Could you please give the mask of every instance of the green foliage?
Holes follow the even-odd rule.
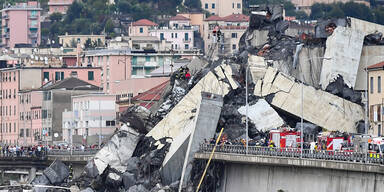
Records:
[[[63,16],[61,13],[57,12],[52,14],[49,16],[49,19],[53,22],[60,22],[62,20]]]
[[[299,19],[307,19],[308,17],[308,16],[305,12],[301,11],[297,11],[294,4],[291,1],[287,0],[250,0],[249,3],[249,5],[253,5],[268,4],[283,4],[285,11],[285,15],[288,16],[294,16]]]
[[[201,10],[202,5],[200,0],[185,0],[184,5],[189,8],[195,10]]]
[[[310,18],[313,19],[318,19],[339,18],[347,16],[348,16],[372,22],[379,21],[375,17],[373,13],[374,11],[372,10],[368,7],[366,5],[352,2],[349,2],[345,3],[323,4],[315,3],[311,8],[311,13]]]

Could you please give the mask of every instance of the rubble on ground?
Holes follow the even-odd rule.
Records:
[[[220,129],[224,128],[224,136],[230,140],[244,139],[246,135],[245,128],[248,119],[248,136],[256,143],[267,143],[269,131],[282,128],[303,130],[304,135],[315,135],[320,132],[331,131],[338,136],[347,133],[364,133],[361,86],[357,81],[364,79],[363,70],[368,61],[362,61],[370,56],[369,50],[376,49],[365,45],[382,45],[383,26],[352,18],[324,20],[318,23],[313,34],[304,34],[305,38],[284,35],[288,25],[283,19],[281,5],[252,7],[249,27],[240,40],[239,45],[240,49],[238,54],[213,61],[195,60],[189,66],[191,70],[191,79],[184,78],[183,67],[172,74],[170,84],[157,105],[149,110],[142,107],[133,106],[123,113],[121,120],[123,125],[87,165],[81,179],[81,189],[91,191],[151,191],[177,191],[180,186],[187,191],[194,191],[205,167],[205,161],[193,161],[193,154],[198,151],[200,144],[216,137]],[[202,191],[217,191],[220,187],[220,178],[223,173],[223,164],[215,162],[209,168],[202,186]],[[49,179],[49,174],[36,178],[34,182],[48,185],[60,183]],[[302,116],[305,123],[299,122]],[[245,101],[248,96],[248,107]]]

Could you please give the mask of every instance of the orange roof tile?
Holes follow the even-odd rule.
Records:
[[[224,21],[229,22],[248,22],[249,20],[249,16],[248,16],[241,14],[234,14],[227,16],[223,18]]]
[[[137,21],[132,23],[132,26],[157,26],[159,25],[147,19],[141,19]]]
[[[204,20],[207,21],[221,21],[224,19],[216,15],[213,15]]]
[[[366,68],[370,69],[379,68],[383,68],[384,66],[384,61],[373,65],[371,65]]]
[[[171,21],[175,21],[178,20],[183,21],[190,20],[190,19],[181,15],[177,15],[175,16],[170,18]]]

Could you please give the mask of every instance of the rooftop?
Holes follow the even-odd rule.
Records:
[[[190,19],[181,15],[177,15],[175,16],[170,18],[170,21],[189,21]]]
[[[220,17],[216,15],[213,15],[209,17],[204,21],[217,21],[234,22],[249,22],[249,16],[248,16],[241,14],[231,14],[233,15],[229,15],[225,17]]]
[[[384,66],[384,61],[367,67],[368,69],[372,69],[383,68]]]
[[[159,25],[147,19],[141,19],[137,21],[132,23],[131,25],[134,26],[157,26]]]
[[[47,84],[42,86],[39,90],[46,90],[59,89],[72,90],[76,88],[76,90],[99,90],[100,88],[100,87],[93,85],[82,80],[74,77],[70,77],[65,79],[64,80],[53,83],[47,83]]]
[[[147,108],[150,108],[154,103],[155,102],[160,100],[163,93],[165,89],[168,85],[169,84],[169,80],[161,84],[156,86],[153,88],[136,96],[132,98],[133,101],[137,101],[140,103],[138,104]]]

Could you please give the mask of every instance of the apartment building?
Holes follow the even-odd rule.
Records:
[[[108,139],[114,132],[116,128],[116,96],[112,95],[99,94],[95,93],[89,93],[91,94],[78,95],[72,97],[72,110],[63,112],[63,141],[70,143],[72,137],[72,142],[78,144],[85,144],[87,145],[98,144],[100,136],[100,141]]]
[[[33,47],[37,47],[40,43],[41,39],[40,14],[41,10],[39,3],[36,1],[29,1],[26,3],[18,3],[14,5],[6,7],[1,10],[2,16],[2,47],[9,49],[10,48],[14,48],[17,44],[24,45],[30,45]]]
[[[379,63],[375,64],[368,67],[368,96],[369,110],[369,114],[370,128],[368,133],[373,135],[380,136],[384,134],[383,130],[384,122],[383,116],[384,98],[384,91],[382,86],[384,81],[383,82],[384,74],[384,61]]]
[[[210,12],[211,14],[216,15],[220,17],[222,17],[233,14],[241,14],[242,12],[243,5],[242,4],[242,0],[203,0],[201,1],[202,7],[202,9]]]
[[[149,30],[154,27],[158,26],[159,25],[147,19],[142,19],[135,22],[133,22],[129,25],[128,30],[128,36],[149,36]]]
[[[238,50],[238,44],[241,37],[246,30],[249,24],[249,16],[241,14],[234,14],[224,17],[220,17],[215,15],[208,18],[204,20],[204,33],[203,37],[205,44],[205,53],[208,54],[212,46],[214,46],[215,52],[216,54],[223,53],[228,54],[232,54]],[[216,32],[220,29],[222,36],[219,43],[215,32]]]
[[[94,34],[86,35],[70,35],[67,33],[64,35],[58,36],[60,45],[61,45],[65,48],[69,47],[74,48],[76,48],[79,43],[82,47],[85,44],[88,39],[90,39],[92,43],[93,43],[101,47],[104,47],[105,45],[105,35],[92,35]]]
[[[77,67],[59,68],[44,68],[32,67],[30,68],[6,68],[0,70],[0,117],[0,142],[8,144],[17,144],[25,142],[35,142],[32,137],[34,137],[37,132],[41,134],[44,133],[38,127],[40,119],[35,117],[34,113],[38,113],[42,116],[40,103],[43,93],[31,92],[33,90],[56,83],[66,78],[76,76],[95,86],[99,86],[101,78],[101,68],[97,67],[91,67],[81,68]]]
[[[48,14],[57,13],[66,14],[67,11],[69,7],[70,7],[74,0],[49,0],[48,2],[49,10]]]

